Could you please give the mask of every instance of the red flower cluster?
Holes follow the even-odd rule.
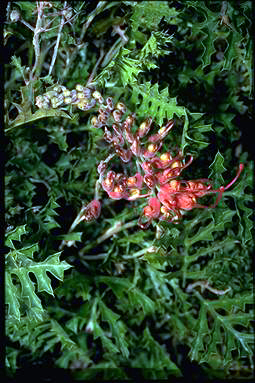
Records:
[[[172,119],[155,133],[146,138],[153,125],[151,118],[147,118],[134,133],[132,128],[136,121],[135,114],[128,115],[122,122],[126,109],[124,103],[118,103],[115,108],[112,98],[107,98],[105,102],[102,98],[98,116],[93,117],[91,121],[95,128],[102,128],[104,132],[104,139],[110,146],[112,153],[98,165],[99,182],[111,199],[125,199],[130,201],[142,198],[148,198],[148,203],[138,221],[139,226],[144,229],[148,227],[154,218],[176,223],[181,219],[183,213],[194,208],[203,208],[207,207],[197,203],[197,199],[211,193],[219,193],[215,203],[209,207],[215,207],[221,198],[223,192],[231,186],[239,176],[243,168],[241,163],[236,177],[225,187],[213,190],[211,181],[207,179],[200,179],[191,181],[177,180],[183,170],[192,163],[193,157],[189,154],[187,160],[180,150],[174,157],[170,152],[160,153],[163,141],[174,125]],[[120,159],[124,166],[132,161],[137,170],[134,175],[128,176],[124,173],[117,173],[112,170],[107,171],[108,164],[116,155]],[[98,216],[100,211],[99,200],[94,200],[88,206],[88,221]],[[96,205],[96,211],[90,209]]]
[[[93,117],[91,121],[93,127],[104,129],[104,138],[114,152],[98,165],[99,182],[111,199],[121,199],[134,200],[140,198],[149,198],[147,206],[143,209],[143,213],[138,222],[141,228],[147,228],[153,219],[165,220],[176,223],[185,211],[195,208],[203,208],[207,207],[197,203],[197,199],[211,193],[219,193],[215,203],[209,207],[215,207],[221,198],[223,192],[231,186],[239,176],[243,168],[241,163],[236,177],[225,187],[213,190],[211,181],[207,179],[202,179],[191,181],[177,180],[183,169],[190,165],[193,160],[192,155],[186,160],[180,150],[176,156],[172,156],[170,152],[159,153],[164,139],[173,127],[173,119],[155,133],[146,138],[153,125],[152,118],[147,118],[134,133],[132,128],[136,121],[135,114],[131,114],[122,119],[126,113],[126,106],[119,101],[115,107],[112,98],[104,99],[100,93],[94,89],[77,84],[75,89],[70,91],[63,86],[57,85],[50,91],[36,98],[36,105],[40,108],[56,108],[62,105],[72,104],[83,110],[88,110],[99,104],[98,115]],[[123,173],[117,173],[111,170],[106,173],[108,164],[115,155],[119,157],[124,166],[132,161],[137,170],[131,177]],[[83,211],[82,220],[89,222],[99,217],[101,205],[96,197]],[[143,138],[147,142],[142,142]]]

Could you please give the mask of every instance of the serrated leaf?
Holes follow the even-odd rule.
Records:
[[[199,148],[202,149],[208,146],[209,144],[206,139],[206,136],[203,134],[212,131],[213,131],[212,126],[207,124],[203,125],[201,125],[201,121],[203,114],[201,113],[188,113],[188,114],[191,118],[190,124],[187,116],[186,116],[183,130],[181,142],[181,146],[182,150],[184,150],[186,146],[190,145],[193,141],[196,145],[196,151],[198,147]]]
[[[86,318],[82,318],[78,316],[74,316],[76,317],[70,319],[66,324],[66,327],[70,330],[77,334],[84,328],[87,323],[88,319]]]
[[[20,295],[16,286],[13,284],[12,279],[10,273],[6,272],[5,275],[5,297],[6,303],[8,306],[8,314],[9,318],[20,320],[20,306],[18,298]]]
[[[117,347],[104,333],[104,332],[97,322],[94,325],[94,329],[93,333],[95,337],[96,340],[99,336],[105,349],[109,351],[111,353],[116,354],[114,353],[119,353],[119,351]]]
[[[221,211],[220,212],[218,208],[217,214],[217,218],[211,222],[205,227],[206,226],[201,226],[196,234],[191,237],[186,237],[184,241],[186,247],[187,246],[188,247],[199,241],[203,240],[206,241],[213,241],[214,239],[213,234],[211,234],[215,231],[223,231],[226,223],[231,222],[233,217],[236,213],[237,212],[226,209],[221,209]]]
[[[127,291],[129,301],[132,307],[139,308],[141,307],[144,313],[144,315],[146,315],[154,312],[156,307],[155,304],[156,303],[145,294],[137,288],[133,288]]]
[[[124,294],[127,290],[133,286],[131,282],[130,282],[128,278],[110,277],[104,276],[100,276],[95,279],[99,282],[107,283],[106,284],[111,288],[113,292],[116,296],[117,298],[122,299]]]
[[[6,132],[10,131],[16,127],[32,122],[38,120],[42,118],[53,117],[61,117],[69,119],[73,118],[68,114],[68,113],[62,110],[58,109],[48,108],[50,109],[40,109],[36,111],[36,112],[32,114],[31,109],[25,112],[23,109],[23,106],[19,106],[21,107],[21,111],[15,120],[11,121],[10,126],[10,127],[6,129]]]
[[[108,322],[110,326],[112,334],[120,350],[125,358],[128,358],[129,355],[128,344],[127,340],[125,336],[126,330],[124,324],[119,320],[120,316],[121,315],[117,314],[110,309],[104,304],[102,300],[99,300],[99,306],[102,317],[102,319]]]
[[[23,78],[24,78],[25,72],[25,66],[22,66],[21,62],[21,58],[14,55],[14,56],[11,57],[11,64],[15,66],[16,68],[20,73]]]
[[[18,226],[13,230],[8,233],[7,232],[7,237],[5,243],[5,245],[13,249],[15,249],[15,246],[14,246],[12,241],[14,240],[19,241],[21,240],[21,235],[25,234],[27,233],[26,226],[27,225],[21,225],[23,226]]]
[[[137,115],[142,117],[147,116],[152,116],[159,125],[162,125],[165,119],[169,120],[173,118],[174,114],[180,117],[185,117],[185,123],[187,119],[186,108],[177,105],[177,98],[170,98],[168,88],[165,88],[159,93],[158,84],[151,85],[149,81],[144,84],[138,85],[134,85],[132,88],[131,103],[135,106]]]
[[[165,369],[172,374],[171,375],[181,377],[181,372],[174,362],[170,358],[169,354],[165,351],[164,347],[155,340],[151,334],[147,325],[143,332],[142,345],[146,350],[151,350],[148,354],[148,358],[147,365],[139,366],[139,367],[148,368],[159,370]],[[138,367],[135,363],[134,366]]]
[[[60,150],[67,151],[68,145],[66,141],[66,134],[65,130],[61,127],[47,128],[46,126],[46,129],[49,133],[49,137],[51,138],[53,142],[57,144]]]
[[[174,7],[170,8],[168,2],[164,1],[148,1],[146,2],[136,2],[136,6],[133,9],[133,13],[131,17],[132,25],[132,31],[136,32],[139,29],[143,28],[151,30],[158,30],[158,25],[163,18],[164,17],[169,24],[175,24],[177,21],[178,12]]]
[[[254,342],[253,331],[251,325],[252,315],[245,312],[245,304],[251,304],[252,298],[252,294],[248,293],[238,297],[230,298],[224,296],[217,300],[210,301],[205,300],[201,297],[201,307],[197,324],[196,332],[190,353],[191,359],[201,363],[206,362],[214,368],[228,367],[233,360],[232,350],[238,350],[239,358],[241,349],[251,361],[253,352],[251,347]],[[234,325],[241,325],[246,329],[239,331],[235,330]],[[222,315],[216,311],[223,308],[226,314]],[[210,328],[207,322],[210,320]]]
[[[165,275],[162,271],[158,270],[151,265],[147,265],[146,269],[148,274],[151,279],[153,286],[155,289],[159,298],[165,301],[170,301],[171,299],[172,294],[169,289],[166,283]]]
[[[36,279],[38,292],[44,291],[52,295],[54,295],[51,285],[51,281],[47,274],[49,272],[59,279],[63,281],[64,270],[69,269],[71,266],[64,261],[60,262],[59,257],[61,253],[57,253],[50,256],[43,262],[35,262],[31,259],[23,255],[21,250],[20,252],[16,252],[16,257],[15,262],[7,271],[6,281],[8,281],[8,285],[6,292],[7,303],[9,304],[9,314],[18,318],[20,317],[19,308],[17,300],[21,302],[25,302],[27,309],[28,315],[38,319],[42,318],[44,310],[41,304],[41,299],[35,294],[35,284],[31,279],[29,273],[33,273]],[[11,275],[14,274],[17,276],[21,285],[21,294],[18,294],[17,289],[13,283]],[[25,252],[28,250],[25,247]],[[7,254],[7,257],[12,257]]]
[[[222,173],[223,173],[227,170],[226,169],[223,164],[224,164],[224,158],[219,151],[216,154],[213,163],[208,167],[212,170],[211,171],[209,175],[209,178],[211,178],[217,182],[219,184],[215,186],[219,186],[223,184],[224,182],[224,178],[223,180]]]

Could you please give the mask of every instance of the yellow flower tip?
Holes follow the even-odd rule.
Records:
[[[83,91],[83,86],[81,84],[77,84],[75,88],[77,91]]]
[[[81,101],[77,103],[77,107],[82,110],[86,110],[86,109],[88,102],[84,99],[82,100]]]
[[[169,185],[171,189],[176,190],[177,190],[178,182],[175,180],[171,180],[170,182],[169,180]]]
[[[163,162],[167,162],[171,160],[172,159],[170,154],[168,153],[164,153],[160,156],[160,160]]]
[[[147,122],[145,121],[141,123],[139,127],[139,130],[143,131],[146,130],[147,126]]]
[[[107,186],[111,186],[111,182],[112,183],[110,179],[108,178],[106,178],[104,182],[106,185]]]
[[[134,177],[129,177],[127,181],[127,184],[129,187],[135,184],[136,182],[136,178]]]
[[[95,91],[95,93],[94,91],[92,95],[93,97],[93,98],[97,99],[101,99],[102,96],[100,92],[99,91]]]
[[[84,98],[84,94],[82,92],[78,92],[77,95],[77,96],[79,99],[83,99]]]
[[[68,97],[71,93],[70,90],[66,89],[63,91],[63,93],[64,97]]]
[[[140,190],[138,189],[132,189],[130,190],[130,194],[133,198],[135,196],[139,196],[140,194]]]
[[[160,135],[165,133],[166,129],[166,127],[163,127],[159,129],[158,132]]]
[[[117,193],[119,193],[123,192],[123,187],[120,186],[122,185],[118,185],[116,186],[115,186],[113,191]]]
[[[157,149],[157,145],[153,144],[150,144],[147,149],[148,149],[149,152],[155,152]]]
[[[64,100],[65,105],[66,104],[70,104],[72,100],[72,98],[70,97],[65,97]]]
[[[161,213],[164,214],[165,218],[169,218],[170,216],[170,214],[168,210],[165,206],[162,206],[160,209]]]
[[[92,116],[91,123],[92,125],[96,125],[97,123],[97,118],[95,115],[93,118]]]
[[[117,102],[116,108],[123,113],[125,113],[126,109],[126,105],[125,107],[124,103],[119,102],[118,104]]]
[[[176,161],[172,163],[170,167],[172,170],[174,168],[181,167],[181,162],[180,161]]]

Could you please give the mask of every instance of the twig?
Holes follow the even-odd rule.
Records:
[[[82,41],[88,28],[93,20],[97,15],[99,13],[103,10],[107,3],[107,1],[100,1],[97,5],[97,7],[92,11],[87,20],[86,23],[84,23],[81,33],[80,37],[80,41]]]
[[[86,255],[82,256],[82,259],[85,260],[94,260],[103,259],[109,254],[107,253],[100,253],[102,254],[92,255]]]
[[[104,57],[104,53],[103,49],[100,49],[100,56],[95,65],[87,81],[86,86],[89,86],[92,82],[95,75],[98,67],[99,65],[102,61]]]
[[[82,258],[83,256],[83,254],[87,252],[90,249],[100,244],[105,241],[105,240],[122,231],[129,228],[133,227],[137,225],[137,220],[134,220],[124,224],[123,225],[121,221],[116,222],[116,224],[105,232],[104,234],[91,243],[90,243],[82,249],[80,250],[79,254]]]
[[[65,23],[65,18],[63,14],[62,15],[61,21],[60,23],[57,38],[56,45],[55,45],[52,59],[49,70],[48,75],[51,75],[51,73],[53,69],[56,59],[59,45],[61,36],[62,29]],[[67,2],[65,1],[63,9],[65,9]]]
[[[35,28],[25,21],[26,20],[20,19],[21,24],[22,23],[28,28],[34,32],[35,30]]]
[[[232,289],[229,287],[224,290],[220,290],[213,288],[209,286],[209,281],[198,281],[191,284],[189,284],[186,289],[186,292],[190,292],[195,288],[193,287],[199,286],[201,287],[201,291],[205,291],[203,290],[206,289],[217,295],[223,295],[230,291]]]
[[[43,11],[44,5],[42,1],[38,1],[40,2],[37,2],[37,20],[36,25],[34,31],[33,43],[35,54],[35,60],[33,68],[30,75],[30,80],[34,79],[33,78],[33,76],[37,68],[39,63],[40,53],[40,49],[39,36],[42,31],[42,21]]]
[[[107,239],[123,230],[133,227],[137,225],[137,220],[133,220],[135,221],[131,221],[123,225],[121,221],[116,222],[116,223],[113,227],[109,229],[101,236],[96,240],[96,243],[97,245],[103,242]]]
[[[142,255],[146,254],[147,253],[153,253],[157,252],[158,248],[154,246],[152,246],[145,248],[140,250],[140,251],[137,252],[132,255],[122,256],[123,259],[131,259],[139,257]]]
[[[79,39],[79,45],[77,42],[77,47],[74,52],[73,52],[71,57],[65,70],[64,69],[63,77],[65,78],[67,75],[70,69],[72,64],[76,58],[77,55],[79,51],[85,44],[86,43],[82,43],[83,40],[87,30],[93,20],[97,15],[97,14],[101,12],[107,4],[107,2],[105,1],[100,1],[97,5],[97,7],[91,13],[88,17],[87,21],[83,25],[81,33]]]

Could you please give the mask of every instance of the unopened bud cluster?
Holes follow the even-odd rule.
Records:
[[[43,94],[36,97],[36,103],[37,107],[41,109],[58,108],[62,106],[72,105],[76,106],[79,110],[85,111],[89,110],[96,106],[97,102],[100,104],[104,101],[100,93],[94,89],[90,87],[85,87],[79,84],[77,84],[74,90],[68,90],[65,86],[59,85],[54,86],[53,89]]]
[[[126,105],[122,102],[114,103],[111,97],[104,99],[97,90],[77,85],[75,90],[69,91],[65,87],[58,85],[50,91],[36,98],[36,105],[40,108],[56,108],[62,105],[72,104],[85,111],[99,105],[97,113],[91,120],[92,126],[96,129],[102,129],[104,133],[103,138],[109,146],[109,154],[106,159],[100,162],[97,169],[101,186],[111,199],[125,199],[129,201],[140,199],[146,199],[147,203],[138,221],[139,226],[144,229],[148,227],[154,218],[176,223],[180,220],[184,212],[196,208],[207,208],[207,206],[198,204],[197,199],[211,193],[219,194],[215,203],[208,207],[215,207],[221,198],[223,192],[231,186],[239,176],[243,168],[241,163],[236,177],[225,187],[213,190],[212,183],[209,179],[203,179],[188,181],[178,179],[182,171],[192,163],[193,159],[191,155],[184,156],[180,149],[175,155],[169,151],[161,152],[164,140],[174,125],[174,121],[170,120],[162,127],[156,128],[151,117],[146,118],[140,125],[136,125],[137,120],[134,113],[128,114]],[[100,204],[98,200],[93,200],[88,206],[87,212],[88,218],[84,220],[88,222],[98,217],[100,213]],[[111,160],[117,157],[122,164],[123,172],[117,173],[111,169]]]

